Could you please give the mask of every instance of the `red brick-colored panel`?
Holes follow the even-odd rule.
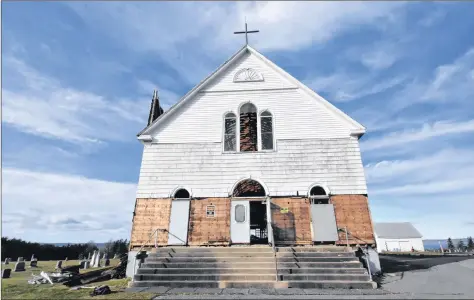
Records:
[[[231,202],[230,198],[205,198],[207,199],[191,200],[188,230],[188,245],[229,245],[230,241],[230,216]],[[209,204],[215,206],[215,217],[208,217],[206,213],[206,209]]]
[[[373,244],[375,243],[373,226],[368,203],[367,197],[363,195],[335,195],[330,198],[334,206],[336,217],[336,221],[338,228],[347,228],[351,235],[348,236],[348,240],[350,244]],[[336,244],[346,244],[346,236],[344,232],[339,232],[339,240]]]
[[[312,242],[310,214],[310,205],[308,199],[300,198],[276,198],[271,200],[272,221],[274,229],[275,241],[278,244],[311,244]],[[285,208],[288,208],[288,213],[284,212]]]
[[[170,215],[171,211],[171,199],[160,199],[149,198],[145,199],[136,199],[135,214],[133,218],[132,230],[130,242],[130,249],[138,248],[145,244],[145,246],[154,246],[155,241],[154,237],[150,239],[150,234],[158,228],[168,230],[169,228]],[[164,231],[159,231],[157,241],[158,245],[166,245],[168,241],[168,233]]]

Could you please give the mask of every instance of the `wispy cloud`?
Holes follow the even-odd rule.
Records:
[[[447,135],[474,132],[474,120],[467,120],[469,121],[461,122],[440,121],[432,124],[425,124],[422,128],[416,129],[411,129],[399,132],[395,132],[384,135],[378,138],[369,139],[361,142],[361,148],[365,151],[377,150],[390,147],[401,147],[408,143],[422,141],[435,137]]]
[[[362,98],[368,96],[380,93],[400,85],[407,79],[403,76],[391,78],[384,80],[376,80],[375,76],[371,75],[349,74],[344,72],[340,72],[327,76],[322,76],[306,80],[308,85],[317,92],[322,92],[326,93],[329,100],[339,102],[346,102]]]
[[[43,74],[14,57],[4,57],[4,74],[16,79],[14,85],[4,87],[3,94],[3,122],[23,132],[47,138],[57,139],[73,143],[99,143],[112,140],[117,141],[129,140],[143,126],[149,104],[145,100],[137,101],[132,101],[118,97],[114,99],[107,99],[102,96],[64,86],[56,79]]]
[[[129,237],[130,223],[133,210],[136,187],[135,184],[111,182],[70,175],[52,173],[34,172],[22,169],[3,168],[3,208],[2,213],[5,223],[2,230],[3,236],[17,236],[21,235],[24,239],[37,241],[40,235],[42,242],[85,242],[90,239],[100,242],[119,237],[125,238]],[[85,233],[78,236],[77,231]],[[24,187],[27,181],[27,188]],[[22,207],[21,211],[17,207]]]

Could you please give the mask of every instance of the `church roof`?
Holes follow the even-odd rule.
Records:
[[[395,239],[400,238],[422,238],[421,234],[411,223],[407,222],[402,222],[398,223],[374,223],[375,231],[377,237],[382,238],[391,238]]]
[[[292,82],[306,93],[319,101],[340,118],[349,124],[352,128],[352,134],[361,137],[365,132],[365,127],[353,119],[333,105],[328,101],[309,88],[298,80],[282,69],[275,64],[249,45],[245,45],[214,71],[186,94],[176,103],[145,128],[137,134],[137,136],[148,135],[165,119],[169,117],[185,103],[195,95],[208,83],[218,76],[229,66],[247,52],[251,53],[268,65],[278,73],[287,79]]]

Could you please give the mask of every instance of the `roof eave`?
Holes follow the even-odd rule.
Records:
[[[225,62],[221,65],[213,72],[198,84],[186,94],[174,105],[167,111],[163,113],[163,114],[137,134],[138,138],[139,137],[144,134],[149,134],[151,130],[152,130],[160,123],[170,115],[188,99],[192,97],[199,92],[199,90],[216,77],[230,65],[234,61],[238,58],[249,48],[247,44],[233,55]]]

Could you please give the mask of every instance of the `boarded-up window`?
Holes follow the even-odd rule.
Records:
[[[240,151],[257,151],[257,111],[256,106],[250,103],[245,103],[247,104],[242,105],[240,109]]]
[[[270,112],[266,111],[261,114],[261,132],[262,146],[262,150],[269,150],[273,149],[273,124],[272,115]]]
[[[236,151],[236,115],[233,113],[229,113],[225,115],[224,124],[224,151]]]
[[[215,217],[215,206],[213,205],[210,205],[206,206],[206,215],[208,218],[212,218]]]
[[[241,222],[245,222],[245,206],[241,204],[239,204],[235,206],[235,221],[241,223]]]

